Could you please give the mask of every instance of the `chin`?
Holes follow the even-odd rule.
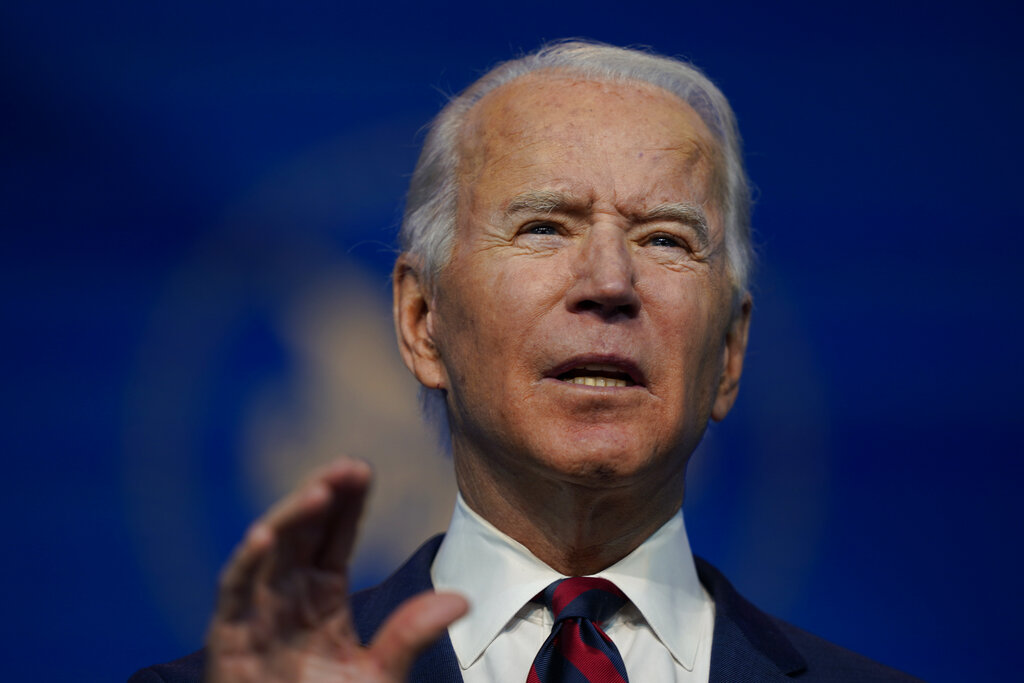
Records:
[[[590,426],[562,431],[559,437],[546,440],[542,443],[535,444],[538,458],[561,476],[584,483],[606,486],[627,483],[657,464],[660,449],[648,439],[642,440],[631,430],[624,430],[619,426]]]

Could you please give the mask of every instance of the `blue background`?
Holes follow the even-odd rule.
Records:
[[[551,38],[581,36],[686,56],[710,73],[736,107],[757,199],[754,220],[760,254],[752,344],[739,405],[729,419],[711,430],[695,465],[686,508],[692,543],[758,605],[836,642],[933,681],[1013,680],[1022,635],[1020,485],[1022,478],[1020,255],[1023,244],[1024,51],[1015,3],[663,3],[516,3],[489,9],[477,3],[41,2],[0,6],[0,172],[4,469],[1,646],[8,680],[120,680],[141,665],[178,656],[200,645],[218,567],[262,504],[239,480],[239,408],[261,383],[289,375],[294,361],[273,324],[309,272],[355,262],[385,291],[393,235],[423,125],[444,102],[490,65]]]

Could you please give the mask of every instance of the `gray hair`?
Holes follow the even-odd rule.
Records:
[[[750,232],[750,193],[742,160],[740,138],[733,113],[725,95],[699,70],[686,62],[638,50],[576,40],[548,44],[535,52],[496,66],[448,103],[431,124],[410,183],[404,216],[399,236],[401,248],[418,259],[423,270],[420,274],[431,287],[450,258],[457,216],[458,151],[461,132],[470,109],[488,93],[524,75],[541,70],[555,70],[580,75],[592,80],[646,82],[673,93],[693,108],[719,143],[722,156],[722,212],[725,231],[726,260],[730,278],[737,292],[746,292],[753,256]]]
[[[472,108],[488,93],[533,71],[554,70],[594,80],[646,82],[674,94],[693,108],[711,132],[719,146],[721,168],[716,170],[722,187],[717,188],[724,226],[726,267],[737,303],[747,290],[753,258],[750,224],[750,192],[741,156],[741,142],[734,115],[725,96],[700,70],[686,62],[640,50],[623,48],[597,43],[574,40],[549,43],[533,53],[499,64],[447,103],[431,124],[411,180],[399,237],[401,249],[419,261],[419,273],[428,291],[433,291],[438,277],[451,257],[457,217],[459,146],[462,129]],[[427,419],[440,422],[445,416],[443,391],[430,388],[420,396]],[[441,429],[444,439],[448,430]]]

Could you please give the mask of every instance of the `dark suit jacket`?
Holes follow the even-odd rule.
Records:
[[[738,594],[722,574],[698,557],[696,561],[700,581],[712,596],[716,610],[712,645],[710,683],[768,682],[795,679],[808,683],[908,682],[918,680],[821,639],[760,611]],[[405,564],[379,586],[355,593],[351,598],[355,625],[363,643],[368,643],[384,620],[405,600],[432,587],[429,571],[443,536],[436,536],[423,545]],[[462,676],[450,641],[446,633],[437,643],[420,656],[414,665],[408,681],[419,683],[461,683]],[[204,652],[200,651],[179,660],[141,670],[128,683],[197,683],[201,680]]]

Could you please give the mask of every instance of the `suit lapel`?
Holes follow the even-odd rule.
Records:
[[[715,603],[715,622],[712,646],[709,683],[729,683],[761,681],[787,681],[789,677],[806,669],[806,662],[770,617],[740,596],[720,572],[701,558],[694,557],[701,582],[711,595]]]
[[[712,647],[709,683],[725,683],[787,681],[790,676],[806,669],[805,661],[770,617],[757,609],[738,594],[725,577],[706,561],[695,557],[699,578],[715,602],[715,622]],[[351,600],[354,622],[362,643],[368,643],[386,618],[403,602],[414,595],[433,588],[430,576],[430,568],[443,536],[438,535],[426,542],[403,566],[377,587],[353,594]],[[461,672],[449,638],[447,633],[416,660],[408,680],[417,683],[462,683]]]
[[[383,622],[402,602],[420,593],[433,589],[430,574],[430,568],[443,536],[439,535],[430,539],[413,554],[407,562],[382,583],[376,587],[355,593],[351,597],[353,620],[362,643],[368,644]],[[415,683],[462,683],[461,672],[447,631],[440,640],[421,654],[414,664],[407,681]]]

